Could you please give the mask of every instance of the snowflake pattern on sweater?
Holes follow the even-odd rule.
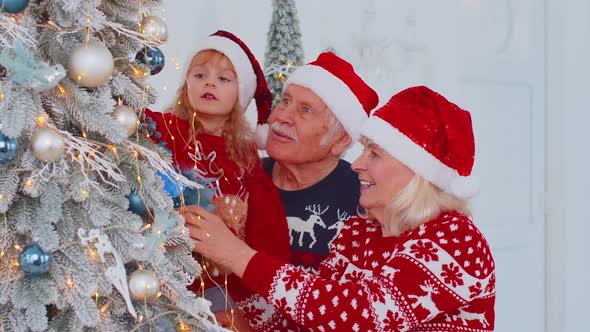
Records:
[[[399,237],[383,237],[380,225],[375,221],[358,218],[350,219],[332,245],[329,257],[322,264],[318,275],[307,273],[262,253],[257,253],[248,266],[243,279],[245,284],[261,293],[282,313],[310,330],[321,331],[492,331],[494,327],[495,279],[495,266],[487,241],[468,217],[456,212],[448,212]]]

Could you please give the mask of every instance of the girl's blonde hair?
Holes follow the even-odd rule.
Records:
[[[222,136],[225,142],[226,150],[228,157],[246,172],[250,172],[255,164],[258,157],[255,148],[255,144],[253,138],[253,132],[239,106],[239,95],[231,111],[230,116],[223,129]],[[237,75],[231,61],[222,53],[215,50],[203,50],[194,55],[186,72],[184,82],[178,91],[171,108],[173,113],[180,118],[185,120],[192,124],[190,136],[193,137],[205,131],[197,116],[192,115],[199,111],[194,109],[191,104],[188,97],[187,77],[194,66],[204,64],[210,61],[227,61],[231,70]]]
[[[383,224],[391,234],[397,236],[404,232],[414,229],[427,222],[435,218],[443,212],[448,211],[457,211],[467,216],[471,215],[467,201],[442,190],[438,187],[420,176],[415,174],[406,187],[397,194],[386,208],[384,218]]]

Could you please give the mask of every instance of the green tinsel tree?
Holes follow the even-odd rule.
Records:
[[[16,1],[5,1],[0,13],[0,62],[3,68],[0,78],[0,331],[123,331],[218,330],[207,318],[211,317],[207,303],[187,290],[187,285],[201,274],[200,266],[191,256],[192,243],[182,218],[174,209],[172,200],[163,189],[164,181],[158,174],[174,173],[167,155],[142,134],[138,125],[142,110],[156,98],[147,85],[150,67],[135,61],[135,55],[147,45],[159,45],[156,36],[139,33],[142,16],[161,5],[158,0],[34,0],[22,9],[11,7]],[[184,185],[198,187],[197,183],[184,179]],[[109,69],[103,79],[95,71]],[[93,63],[93,59],[104,59],[105,55],[110,61]],[[75,51],[91,51],[74,56]],[[82,71],[76,65],[88,66]]]
[[[280,99],[284,82],[288,76],[296,67],[303,64],[304,56],[301,38],[301,33],[297,16],[297,9],[294,0],[273,0],[272,4],[273,10],[272,20],[269,29],[267,37],[267,46],[265,54],[265,73],[269,87],[274,96],[273,107]]]

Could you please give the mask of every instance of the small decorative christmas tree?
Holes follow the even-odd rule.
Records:
[[[280,100],[284,81],[296,66],[302,65],[304,56],[301,38],[301,33],[297,16],[297,9],[294,0],[273,0],[272,4],[273,8],[273,12],[272,19],[267,37],[267,48],[265,54],[265,75],[267,79],[268,85],[274,96],[273,107]]]
[[[157,73],[164,64],[163,54],[155,47],[167,39],[166,22],[148,14],[160,4],[154,0],[40,0],[32,1],[0,0],[0,63],[4,69],[0,78],[0,330],[12,331],[119,331],[218,330],[207,303],[187,290],[186,286],[201,274],[200,265],[190,256],[193,245],[180,216],[174,211],[172,200],[163,189],[164,182],[160,176],[170,177],[180,185],[199,189],[198,183],[176,176],[165,153],[140,133],[139,120],[142,110],[156,98],[146,82],[150,72]]]

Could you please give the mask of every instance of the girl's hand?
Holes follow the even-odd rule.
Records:
[[[223,222],[218,216],[207,211],[200,206],[192,205],[186,207],[184,215],[186,224],[190,232],[190,236],[195,242],[195,246],[193,250],[219,265],[224,269],[232,272],[241,278],[250,260],[256,252],[246,244],[236,237]]]

